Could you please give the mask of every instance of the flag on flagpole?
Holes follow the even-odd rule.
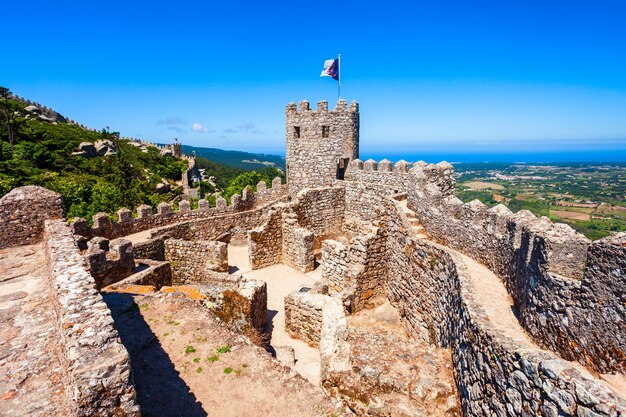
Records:
[[[339,80],[339,58],[335,59],[329,59],[324,62],[324,68],[321,73],[320,77],[330,77],[335,80]]]

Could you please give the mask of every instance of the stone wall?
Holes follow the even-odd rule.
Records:
[[[283,213],[282,252],[282,263],[304,273],[313,271],[315,259],[314,254],[314,234],[309,230],[299,226],[295,213]]]
[[[350,164],[346,174],[345,180],[348,181],[358,182],[380,186],[385,190],[385,194],[396,194],[406,192],[409,185],[409,171],[413,166],[402,159],[394,164],[385,158],[379,162],[370,159],[364,162],[358,159],[354,159]],[[422,166],[423,162],[418,162],[416,166]]]
[[[133,254],[135,258],[140,259],[149,259],[159,261],[165,261],[164,244],[164,238],[155,238],[142,242],[138,242],[133,245]]]
[[[165,260],[171,263],[172,271],[172,284],[179,285],[190,283],[204,283],[212,281],[212,277],[218,273],[228,273],[228,257],[227,244],[223,242],[209,241],[190,241],[175,239],[165,239],[164,244]]]
[[[417,335],[426,336],[442,346],[451,346],[455,368],[455,377],[461,398],[464,415],[481,416],[490,413],[516,415],[591,415],[590,410],[600,415],[615,415],[615,407],[621,410],[625,406],[609,389],[588,373],[572,366],[549,352],[534,348],[511,339],[493,327],[482,307],[473,296],[475,291],[462,260],[426,242],[411,237],[409,224],[397,202],[390,212],[390,244],[402,241],[404,252],[398,247],[391,248],[395,256],[389,262],[390,273],[398,279],[389,280],[390,298],[411,325]]]
[[[274,211],[273,209],[268,213],[266,222],[262,225],[248,232],[248,249],[250,266],[253,270],[266,267],[280,263],[282,259],[282,248],[283,236],[282,217],[283,207],[276,206]]]
[[[97,288],[101,288],[116,282],[134,273],[135,271],[135,265],[132,242],[124,239],[115,239],[111,241],[107,239],[99,237],[95,237],[87,243],[88,247],[85,257],[87,260],[91,276],[95,279]]]
[[[51,306],[56,312],[64,357],[68,372],[68,377],[66,393],[73,405],[76,416],[82,417],[119,415],[120,416],[140,416],[140,411],[136,401],[132,380],[128,353],[120,341],[109,310],[96,288],[95,281],[86,270],[86,264],[75,243],[70,229],[64,220],[46,220],[44,227],[44,239],[54,298]]]
[[[150,240],[160,239],[163,240],[169,238],[179,239],[186,240],[193,240],[195,237],[195,222],[196,221],[192,220],[161,227],[154,229],[149,232],[150,236]]]
[[[161,288],[162,292],[170,293],[175,292],[181,293],[198,302],[210,310],[231,329],[237,332],[243,332],[251,328],[260,331],[264,328],[267,317],[267,288],[264,281],[242,279],[240,276],[230,275],[214,280],[210,283],[198,285],[187,285]]]
[[[386,239],[381,228],[370,227],[354,233],[347,246],[337,241],[327,240],[323,243],[321,263],[322,267],[322,277],[329,282],[330,293],[340,298],[348,312],[356,312],[363,308],[366,302],[374,296],[383,294],[387,279],[387,260]]]
[[[455,367],[455,379],[461,400],[463,414],[467,416],[501,415],[590,416],[616,416],[624,412],[626,405],[602,382],[578,366],[574,367],[551,353],[511,339],[490,323],[482,307],[474,298],[474,290],[463,260],[426,241],[413,237],[410,223],[398,202],[388,199],[383,209],[386,221],[379,226],[385,228],[388,278],[385,286],[388,297],[406,322],[408,328],[415,337],[452,350],[452,357]],[[323,320],[320,348],[323,363],[322,382],[326,378],[324,360],[329,356],[342,359],[336,365],[349,362],[350,352],[343,341],[347,336],[344,327]],[[336,317],[333,322],[342,323]]]
[[[322,329],[322,314],[324,307],[328,304],[337,302],[336,300],[326,295],[315,293],[308,288],[302,288],[300,291],[291,293],[284,299],[285,307],[285,327],[287,331],[291,336],[304,341],[315,348],[319,345]]]
[[[209,240],[214,240],[226,233],[230,234],[235,238],[239,237],[243,238],[247,237],[247,231],[255,228],[263,224],[267,218],[267,214],[273,209],[274,204],[269,204],[252,210],[230,214],[204,218],[196,220],[192,223],[194,239]]]
[[[100,289],[103,292],[114,292],[129,286],[152,286],[156,291],[165,286],[172,286],[172,272],[169,262],[158,261],[147,259],[137,259],[138,265],[137,272],[121,280]]]
[[[286,128],[287,142],[286,151],[287,179],[289,186],[289,192],[294,195],[306,188],[318,188],[332,186],[339,175],[338,171],[345,169],[349,161],[358,157],[359,129],[359,118],[358,105],[355,101],[348,107],[346,100],[339,100],[334,110],[328,110],[328,103],[324,101],[319,102],[316,111],[311,110],[308,102],[303,99],[296,108],[296,103],[290,103],[286,108]],[[326,138],[324,132],[325,126],[329,130]]]
[[[518,309],[521,323],[537,343],[560,353],[565,359],[578,360],[601,372],[626,372],[626,310],[615,291],[623,291],[623,251],[619,242],[626,240],[623,235],[613,238],[614,242],[608,245],[608,240],[593,243],[564,224],[554,224],[547,218],[538,219],[526,210],[514,214],[501,205],[489,209],[477,200],[464,204],[451,194],[452,187],[442,187],[441,182],[431,180],[442,178],[433,174],[434,168],[429,174],[416,173],[408,195],[408,205],[416,214],[430,235],[438,241],[470,256],[488,267],[502,278]],[[607,268],[613,268],[613,273],[607,273]]]
[[[63,218],[63,207],[60,194],[51,191],[38,186],[26,186],[13,189],[0,199],[0,244],[0,249],[11,247],[36,243],[41,240],[44,230],[44,221],[48,219]]]
[[[136,210],[136,218],[129,209],[123,208],[117,211],[118,221],[114,222],[107,213],[99,213],[93,216],[93,227],[89,226],[88,222],[84,219],[77,218],[73,220],[72,227],[75,234],[89,238],[99,236],[111,239],[139,232],[186,221],[207,219],[236,214],[260,208],[272,202],[287,198],[287,186],[282,184],[280,178],[275,178],[272,183],[272,188],[262,187],[256,193],[244,190],[243,196],[236,195],[232,196],[230,205],[222,198],[217,198],[216,207],[210,208],[207,200],[200,200],[198,209],[192,211],[189,201],[181,201],[176,212],[169,203],[159,203],[156,215],[149,205],[141,205]]]
[[[386,200],[386,196],[390,195],[389,190],[386,186],[378,184],[373,184],[351,181],[345,181],[345,217],[346,225],[355,222],[375,222],[380,220],[384,214],[384,205]]]
[[[328,237],[336,237],[342,234],[343,230],[345,205],[345,193],[343,185],[334,187],[315,189],[308,189],[299,193],[296,200],[293,205],[293,209],[297,215],[298,223],[301,227],[305,228],[313,232],[315,239],[315,249],[321,248],[321,242]]]
[[[347,280],[348,258],[348,246],[339,241],[329,239],[322,242],[322,254],[321,258],[322,278],[328,283],[330,293],[334,295],[341,293],[344,289],[349,287]]]
[[[233,288],[226,288],[217,284],[209,285],[204,285],[199,287],[200,291],[206,298],[203,302],[205,306],[212,310],[216,315],[232,329],[239,332],[245,331],[248,328],[253,328],[260,331],[264,328],[267,318],[267,290],[266,283],[262,281],[252,280],[245,280],[239,279]]]

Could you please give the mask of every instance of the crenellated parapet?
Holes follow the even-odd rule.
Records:
[[[477,200],[463,203],[450,192],[450,186],[436,170],[425,167],[422,172],[413,177],[408,194],[408,207],[414,211],[426,230],[433,239],[465,254],[485,265],[503,280],[519,312],[520,322],[536,342],[558,352],[566,359],[577,360],[600,372],[626,372],[626,335],[622,324],[626,318],[623,306],[614,292],[614,288],[623,288],[624,282],[620,278],[624,273],[623,250],[608,250],[620,245],[607,245],[605,240],[592,242],[566,224],[554,223],[547,217],[537,217],[525,209],[514,214],[502,204],[489,208]],[[613,268],[613,274],[599,272]],[[626,242],[624,236],[612,238]]]
[[[409,185],[409,177],[412,175],[426,175],[433,178],[438,178],[437,183],[441,184],[448,183],[450,189],[454,190],[454,180],[452,177],[453,170],[451,165],[446,162],[442,162],[436,165],[430,164],[420,161],[412,164],[402,160],[393,163],[387,159],[377,161],[370,159],[363,162],[359,158],[350,162],[345,178],[346,181],[354,181],[377,187],[379,192],[390,195],[407,192]]]
[[[282,183],[280,178],[276,177],[272,182],[272,187],[268,188],[264,181],[257,184],[257,193],[248,188],[243,191],[242,195],[233,195],[230,200],[230,204],[222,197],[217,198],[215,207],[210,207],[208,200],[202,199],[198,201],[198,208],[192,210],[190,201],[181,200],[175,208],[169,203],[163,202],[158,205],[155,213],[151,206],[143,204],[136,208],[134,218],[132,211],[126,208],[122,208],[117,211],[117,221],[112,220],[109,214],[101,212],[93,216],[93,225],[89,226],[87,220],[80,218],[73,219],[71,225],[74,234],[90,239],[95,236],[113,239],[147,230],[174,224],[191,220],[202,219],[252,210],[256,208],[284,198],[287,194],[287,185]]]
[[[91,276],[95,279],[97,288],[99,289],[132,275],[135,271],[135,262],[133,252],[133,246],[131,242],[120,238],[112,240],[97,236],[87,242],[87,249],[85,255]]]

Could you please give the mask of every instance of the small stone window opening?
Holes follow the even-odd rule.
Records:
[[[297,139],[301,138],[300,137],[300,127],[298,126],[294,126],[294,137]]]
[[[322,138],[329,138],[330,130],[330,126],[322,126]]]

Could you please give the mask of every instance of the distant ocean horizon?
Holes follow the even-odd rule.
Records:
[[[385,158],[393,162],[404,160],[411,162],[422,160],[429,163],[436,163],[442,161],[446,161],[452,163],[511,163],[517,162],[522,163],[586,163],[626,163],[626,150],[609,150],[605,151],[586,151],[519,153],[462,153],[454,152],[446,153],[442,152],[432,153],[402,153],[386,154],[382,152],[376,152],[360,151],[360,159],[364,161],[370,158],[379,161]]]

